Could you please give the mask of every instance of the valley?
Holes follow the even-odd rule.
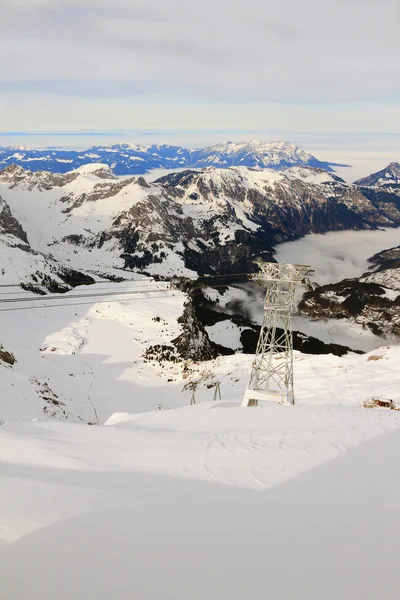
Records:
[[[115,412],[135,412],[184,406],[191,402],[194,388],[201,399],[210,396],[219,375],[217,365],[235,358],[248,366],[256,344],[263,311],[263,290],[246,282],[258,252],[267,260],[308,263],[316,270],[312,277],[315,294],[326,289],[318,285],[338,285],[344,277],[356,281],[367,269],[382,268],[383,251],[398,241],[397,214],[391,209],[391,220],[380,199],[373,204],[371,187],[366,196],[355,187],[320,169],[293,167],[282,172],[244,168],[214,169],[170,173],[149,184],[142,178],[117,178],[107,166],[94,164],[60,175],[44,172],[33,173],[16,166],[0,171],[0,193],[3,205],[0,221],[2,232],[0,315],[1,344],[16,357],[16,365],[3,365],[2,397],[15,396],[15,403],[5,402],[0,417],[7,420],[38,418],[70,420],[86,423],[103,423]],[[369,352],[395,339],[350,318],[335,318],[335,313],[311,312],[302,299],[300,314],[294,316],[294,348],[318,362],[333,354],[342,357],[353,351]],[[396,288],[386,277],[387,294],[397,297]],[[373,253],[378,267],[367,261]],[[388,205],[396,206],[396,192]]]

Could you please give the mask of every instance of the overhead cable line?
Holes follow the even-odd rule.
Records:
[[[149,297],[137,298],[125,298],[121,300],[104,300],[88,302],[74,303],[53,304],[34,306],[13,307],[7,308],[0,308],[0,312],[15,311],[30,310],[51,308],[68,307],[77,307],[85,305],[95,305],[104,303],[109,304],[119,302],[123,302],[123,303],[141,300],[141,301],[148,300],[155,300],[160,298],[183,297],[187,297],[187,295],[182,293],[175,293],[171,292],[173,293],[168,294]]]
[[[141,294],[150,293],[156,291],[166,291],[166,288],[160,288],[159,290],[149,289],[112,292],[105,292],[97,294],[77,294],[69,296],[62,295],[48,296],[36,296],[30,297],[12,298],[0,299],[0,304],[11,303],[40,302],[47,301],[63,300],[71,298],[77,299],[82,298],[92,298],[114,296],[119,296],[135,294]]]
[[[182,297],[186,298],[198,295],[203,295],[201,291],[184,292],[176,288],[172,289],[166,294],[151,296],[146,294],[155,294],[168,291],[164,288],[160,288],[159,290],[155,289],[142,291],[143,290],[134,290],[130,292],[126,292],[91,295],[73,296],[67,296],[63,295],[55,297],[47,296],[41,296],[37,298],[38,301],[47,302],[54,300],[60,300],[77,299],[89,297],[94,298],[108,296],[119,296],[123,295],[128,296],[121,299],[109,300],[95,300],[88,302],[75,302],[48,304],[33,306],[19,306],[7,308],[0,308],[0,312],[23,310],[29,310],[60,307],[69,307],[73,306],[77,307],[85,305],[94,305],[104,303],[115,303],[120,302],[124,303],[139,300],[143,301],[161,298]],[[5,303],[12,303],[17,304],[20,302],[15,299],[9,299],[2,301]],[[223,283],[218,285],[213,285],[213,289],[227,288]],[[129,295],[136,295],[143,294],[138,298],[129,298]],[[32,299],[36,301],[36,296]]]
[[[176,275],[172,275],[169,279],[159,280],[160,283],[171,281],[175,279],[180,279],[198,281],[203,283],[212,279],[227,278],[247,276],[253,273],[250,272],[245,272],[241,273],[213,274],[192,276]],[[108,284],[112,285],[119,284],[125,284],[149,281],[156,281],[153,276],[140,279],[123,279],[122,281],[104,280],[85,283],[81,281],[69,282],[60,282],[55,280],[52,282],[62,286],[62,285],[69,286],[90,286],[98,284]],[[22,283],[8,284],[0,284],[0,288],[21,288],[22,284],[29,285],[45,286],[45,283],[33,282],[20,282]]]

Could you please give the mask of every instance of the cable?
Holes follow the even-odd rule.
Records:
[[[174,290],[170,290],[169,294],[154,296],[144,296],[140,298],[124,298],[120,300],[103,300],[87,302],[74,302],[59,304],[50,304],[39,306],[27,306],[8,308],[0,308],[0,312],[14,311],[19,310],[30,310],[47,308],[79,306],[88,305],[94,305],[104,303],[110,303],[121,302],[125,303],[137,300],[151,300],[160,298],[181,297],[185,298],[203,294],[201,291],[197,292],[184,293],[177,289]],[[165,289],[155,290],[135,291],[137,290],[129,292],[129,294],[148,294],[166,291]],[[116,295],[116,296],[125,295],[122,293],[112,293],[108,294],[88,295],[82,297],[92,297]],[[37,300],[48,301],[54,300],[51,296],[44,297],[40,296]],[[222,284],[220,285],[213,285],[213,288],[225,288],[227,284]],[[56,298],[58,299],[67,300],[69,297],[61,296]],[[12,302],[17,303],[15,299],[10,299],[3,302]],[[75,295],[77,296],[70,296],[70,298],[80,298],[81,296]],[[124,294],[127,295],[128,291]]]
[[[21,289],[20,291],[4,292],[0,291],[0,300],[5,296],[12,296],[20,293]],[[100,288],[100,284],[96,286],[96,290],[104,290],[111,289],[111,286],[101,286]],[[73,289],[67,291],[62,294],[64,295],[69,292],[73,292],[78,288],[73,288]],[[36,294],[34,295],[29,296],[29,298],[36,298],[40,295]],[[126,281],[125,283],[126,283],[130,285],[137,282],[134,281],[130,282]],[[44,296],[49,297],[48,293],[43,295],[39,296],[43,298],[46,297]],[[117,286],[121,286],[123,282],[119,282]],[[84,285],[88,285],[86,284],[82,284],[82,288]],[[29,292],[29,289],[25,291]]]
[[[7,308],[0,309],[0,313],[1,312],[42,309],[47,308],[70,307],[72,306],[77,307],[85,305],[94,305],[104,303],[109,304],[119,302],[123,302],[123,303],[141,300],[141,301],[148,300],[154,300],[160,298],[183,297],[187,297],[187,295],[182,293],[176,294],[172,293],[170,294],[149,297],[137,298],[128,298],[121,300],[105,300],[90,302],[72,303],[58,304],[38,306],[30,306]]]
[[[343,369],[349,390],[350,390],[355,400],[358,401],[357,395],[354,387],[350,380],[347,368],[341,356],[339,356],[340,367]],[[331,340],[334,345],[339,345],[326,317],[324,317],[323,320]]]
[[[109,283],[110,285],[114,284],[129,283],[133,283],[145,281],[154,281],[154,278],[152,276],[139,279],[124,279],[121,281],[115,281],[111,280],[103,279],[99,281],[87,282],[85,283],[81,281],[70,281],[68,282],[52,280],[55,284],[56,283],[60,285],[82,286],[86,285],[89,286],[99,284],[105,284]],[[21,288],[22,285],[37,285],[39,286],[44,284],[37,282],[27,282],[23,281],[23,282],[16,284],[6,284],[0,285],[0,288],[5,288],[16,287]]]
[[[184,276],[176,275],[171,276],[169,280],[160,280],[159,283],[170,281],[174,279],[182,277],[183,279],[188,280],[201,281],[202,280],[207,281],[210,279],[215,279],[231,277],[248,276],[254,273],[250,272],[245,272],[243,273],[217,274],[211,275]],[[142,279],[130,280],[125,278],[122,282],[106,281],[107,280],[95,281],[93,283],[71,282],[59,282],[54,280],[54,282],[60,285],[72,285],[76,284],[76,286],[87,285],[91,286],[97,284],[110,283],[110,285],[122,283],[134,283],[142,281],[154,281],[154,277],[150,276]],[[22,282],[18,284],[6,284],[0,285],[0,289],[5,288],[16,287],[20,288],[22,284],[33,285],[35,284],[31,282]],[[37,283],[36,285],[40,286],[45,284]]]
[[[153,290],[149,289],[124,291],[115,292],[111,292],[95,294],[78,294],[69,296],[69,297],[78,299],[81,298],[93,298],[109,296],[124,295],[144,293],[149,293],[155,291],[165,291],[165,288],[160,288],[160,290]],[[65,295],[59,295],[55,296],[36,296],[30,297],[14,298],[0,299],[0,304],[7,303],[34,302],[43,302],[45,299],[49,301],[52,300],[65,300]]]
[[[86,298],[93,298],[115,296],[119,296],[135,294],[146,294],[161,291],[166,291],[167,287],[161,287],[158,289],[153,289],[149,288],[141,290],[133,290],[113,292],[111,291],[106,293],[94,294],[90,293],[84,294],[71,294],[69,297],[64,294],[60,295],[54,295],[19,297],[7,298],[3,299],[0,295],[0,304],[7,303],[35,302],[59,300],[65,300],[71,298],[75,299]],[[225,288],[227,284],[213,284],[213,289]],[[172,285],[168,282],[159,282],[166,286],[167,284]],[[197,292],[191,292],[192,295]],[[178,290],[175,287],[173,289]]]

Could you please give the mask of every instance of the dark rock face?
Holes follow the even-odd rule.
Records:
[[[24,230],[18,220],[13,216],[9,207],[7,203],[0,197],[0,235],[9,235],[14,237],[23,242],[23,244],[28,245],[28,241],[27,236]]]
[[[193,303],[190,300],[186,305],[183,315],[177,320],[182,326],[182,334],[172,341],[180,357],[185,360],[203,361],[215,358],[217,354],[213,349],[203,326],[196,313]]]
[[[336,176],[327,176],[325,181],[319,181],[323,175],[322,170],[298,169],[290,170],[275,178],[261,172],[238,169],[221,170],[209,168],[201,172],[188,171],[163,177],[156,182],[162,186],[167,194],[182,201],[195,198],[195,204],[218,202],[222,208],[225,199],[229,199],[242,206],[250,220],[257,224],[272,244],[304,235],[311,232],[320,233],[331,230],[376,228],[381,225],[389,225],[400,224],[400,218],[393,223],[378,207],[355,186],[349,186]]]
[[[8,365],[12,366],[17,362],[15,356],[11,353],[5,350],[1,344],[0,345],[0,361]]]
[[[376,273],[384,271],[391,269],[400,269],[400,245],[383,251],[376,254],[372,256],[369,260],[370,263],[377,266],[374,271]],[[370,273],[366,273],[364,276],[370,275]],[[390,273],[387,274],[390,276]]]

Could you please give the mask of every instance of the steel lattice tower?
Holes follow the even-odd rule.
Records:
[[[251,277],[261,285],[266,285],[267,289],[264,304],[264,316],[255,356],[248,385],[242,405],[247,406],[257,405],[259,400],[272,400],[284,403],[294,404],[293,369],[293,349],[292,316],[296,307],[295,300],[295,294],[296,288],[303,280],[310,271],[310,267],[305,265],[295,265],[280,263],[274,263],[258,262],[261,272]]]

